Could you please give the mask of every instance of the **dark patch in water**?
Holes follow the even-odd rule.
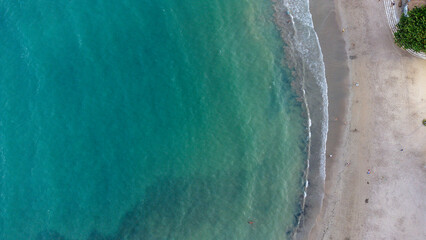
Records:
[[[213,226],[220,227],[211,219],[217,219],[218,222],[222,222],[223,218],[217,210],[219,206],[214,206],[216,202],[223,202],[225,198],[227,205],[222,207],[232,211],[232,206],[236,204],[244,188],[243,184],[236,184],[236,183],[219,186],[213,184],[218,179],[202,178],[180,179],[172,178],[165,178],[147,188],[145,198],[123,216],[119,225],[117,232],[111,236],[105,236],[95,230],[92,231],[87,240],[152,239],[190,239],[192,234],[204,224],[210,224]],[[73,240],[67,238],[56,231],[48,230],[38,233],[36,240]],[[221,226],[224,234],[232,232],[232,224],[226,224]],[[247,174],[241,170],[238,174],[234,174],[234,178],[247,179]],[[218,173],[224,177],[229,176]],[[227,236],[229,240],[233,236]],[[180,209],[186,213],[179,212]],[[238,182],[243,183],[246,181],[239,181]],[[153,226],[153,222],[158,224]]]
[[[94,231],[90,234],[88,239],[93,240],[112,240],[112,238],[108,238],[108,237],[102,235],[102,234],[95,230],[96,231]]]
[[[66,240],[66,238],[55,231],[43,231],[38,234],[36,240]]]

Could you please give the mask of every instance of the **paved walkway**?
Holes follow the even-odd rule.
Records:
[[[392,6],[392,2],[396,2],[396,0],[392,1],[393,0],[383,0],[384,5],[387,18],[390,29],[391,29],[392,33],[395,33],[397,30],[396,24],[397,25],[399,21],[399,17],[397,15],[397,8],[398,8],[397,4],[393,5]],[[424,53],[419,53],[414,51],[410,49],[405,49],[406,51],[415,56],[426,60],[426,54]]]

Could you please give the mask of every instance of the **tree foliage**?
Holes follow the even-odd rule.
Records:
[[[411,49],[417,52],[426,52],[426,6],[419,7],[421,8],[416,7],[408,12],[408,16],[403,15],[397,25],[397,31],[394,35],[396,44],[401,47],[407,49]]]

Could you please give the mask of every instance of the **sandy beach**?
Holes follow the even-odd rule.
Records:
[[[330,127],[327,145],[327,174],[325,186],[325,195],[321,210],[309,235],[310,239],[426,239],[426,205],[423,199],[426,195],[426,127],[422,125],[422,119],[426,118],[426,61],[413,56],[395,45],[386,18],[383,1],[373,0],[363,1],[321,0],[311,4],[312,13],[323,51],[329,89],[330,113]],[[329,9],[320,4],[333,5]]]

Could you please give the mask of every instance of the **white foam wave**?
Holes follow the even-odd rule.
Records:
[[[278,26],[282,29],[282,36],[286,43],[285,49],[290,58],[294,60],[293,65],[301,85],[301,91],[305,106],[308,120],[307,128],[308,132],[307,166],[305,174],[305,183],[302,204],[302,212],[305,212],[305,204],[311,196],[315,200],[323,197],[323,191],[320,189],[313,189],[308,194],[308,190],[310,175],[317,181],[317,174],[323,181],[315,184],[317,187],[323,185],[326,177],[326,145],[328,129],[328,100],[327,85],[325,73],[325,66],[319,40],[314,28],[312,16],[309,10],[309,0],[272,0],[275,2],[276,18]],[[301,224],[303,214],[298,219],[297,225],[293,232],[293,237],[295,237]],[[312,125],[316,128],[319,126],[319,129],[312,129]],[[310,165],[316,166],[311,170]],[[316,162],[309,162],[314,158]],[[315,145],[312,145],[312,141],[315,141]]]
[[[321,154],[320,159],[321,163],[320,172],[322,178],[325,179],[326,174],[325,170],[327,131],[328,133],[328,101],[327,84],[325,74],[325,67],[322,53],[318,37],[315,31],[311,14],[309,10],[309,0],[282,0],[283,6],[287,9],[286,13],[290,16],[293,23],[294,34],[292,41],[294,49],[296,50],[304,62],[303,65],[307,67],[309,71],[313,73],[315,80],[321,91],[323,116],[322,115],[321,138]],[[308,113],[309,137],[311,136],[311,124],[310,107],[305,95],[306,83],[302,83],[304,99]]]

